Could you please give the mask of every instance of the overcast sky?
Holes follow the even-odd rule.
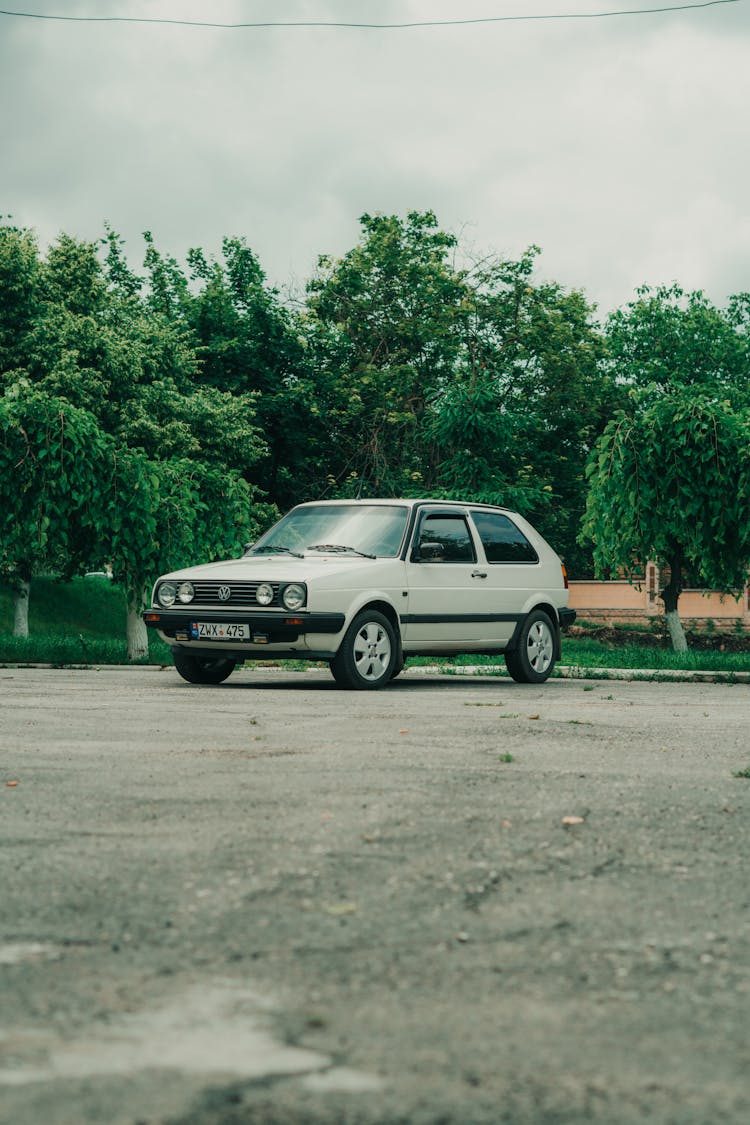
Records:
[[[750,289],[750,0],[651,15],[380,30],[311,27],[221,30],[146,24],[65,22],[0,15],[0,212],[36,230],[43,246],[61,231],[89,240],[102,236],[105,219],[125,237],[131,263],[143,262],[142,231],[151,229],[161,250],[182,260],[190,245],[218,253],[223,235],[245,235],[275,286],[303,285],[321,253],[342,254],[357,241],[361,213],[434,209],[440,223],[483,251],[518,257],[532,242],[542,247],[539,276],[586,292],[603,314],[633,298],[636,285],[678,281],[722,304],[730,293]],[[21,0],[10,8],[44,14],[193,19],[220,22],[283,20],[393,22],[601,12],[662,6],[666,0],[230,0]]]

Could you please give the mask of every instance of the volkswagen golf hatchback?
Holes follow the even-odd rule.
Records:
[[[343,688],[371,690],[384,687],[401,671],[407,657],[467,654],[503,654],[510,675],[519,682],[540,683],[548,678],[560,653],[560,633],[576,616],[568,607],[567,577],[559,556],[521,515],[503,508],[478,504],[412,499],[320,501],[296,506],[237,559],[195,566],[161,576],[154,585],[152,603],[144,619],[171,647],[177,672],[190,683],[219,684],[243,661],[296,659],[328,662],[336,682]]]

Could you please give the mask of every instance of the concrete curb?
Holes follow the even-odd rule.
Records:
[[[686,670],[632,669],[597,668],[557,665],[552,678],[595,680],[651,681],[678,682],[750,683],[750,672],[692,671]],[[407,667],[404,674],[441,674],[450,676],[465,675],[510,679],[509,675],[502,669],[481,665],[475,666],[458,666],[447,670],[437,666]]]
[[[750,683],[750,672],[725,672],[702,670],[637,669],[618,669],[608,668],[594,669],[575,666],[559,666],[555,671],[561,678],[578,679],[609,679],[647,681],[680,682],[731,683]]]
[[[619,680],[623,681],[750,684],[750,672],[692,671],[682,670],[597,668],[557,665],[552,678],[591,680]],[[0,670],[18,670],[31,669],[38,670],[93,671],[100,672],[128,670],[132,672],[147,671],[173,671],[173,666],[166,664],[68,664],[0,662]],[[408,666],[402,675],[409,676],[416,675],[473,676],[510,680],[508,673],[498,666],[480,665],[455,666],[450,668],[432,665],[428,666]],[[262,668],[262,672],[285,674],[290,670],[282,666],[269,665]],[[303,671],[311,673],[321,670],[312,667]]]
[[[169,664],[103,664],[81,663],[52,663],[32,662],[0,661],[0,670],[23,670],[30,669],[34,670],[71,671],[118,671],[127,670],[135,672],[140,671],[146,671],[173,670],[173,666]]]

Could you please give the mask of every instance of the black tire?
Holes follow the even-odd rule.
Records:
[[[505,654],[505,661],[509,673],[516,682],[537,684],[545,682],[551,674],[555,665],[557,645],[556,629],[548,614],[540,610],[531,612],[524,622],[518,640],[518,648]]]
[[[226,658],[185,652],[175,649],[173,653],[174,664],[179,674],[187,681],[193,684],[218,684],[226,680],[236,667],[236,661]]]
[[[331,662],[331,671],[338,685],[343,688],[355,690],[377,690],[386,686],[391,679],[397,664],[399,648],[392,624],[384,615],[374,610],[363,610],[353,621],[346,633],[338,652]]]

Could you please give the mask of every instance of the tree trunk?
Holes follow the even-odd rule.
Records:
[[[681,653],[688,651],[688,645],[686,636],[677,610],[666,610],[665,617],[670,636],[672,643],[673,651]]]
[[[126,620],[127,654],[129,660],[137,660],[148,656],[148,632],[142,617],[142,612],[145,607],[145,600],[142,591],[129,591],[127,597],[127,616]]]
[[[14,616],[13,637],[28,638],[29,633],[28,624],[28,616],[30,589],[30,581],[26,579],[17,579],[13,587],[14,603]]]
[[[665,617],[674,652],[688,652],[687,639],[678,613],[678,602],[682,587],[682,550],[676,547],[671,553],[667,560],[670,568],[670,577],[669,581],[660,594],[665,606]]]

